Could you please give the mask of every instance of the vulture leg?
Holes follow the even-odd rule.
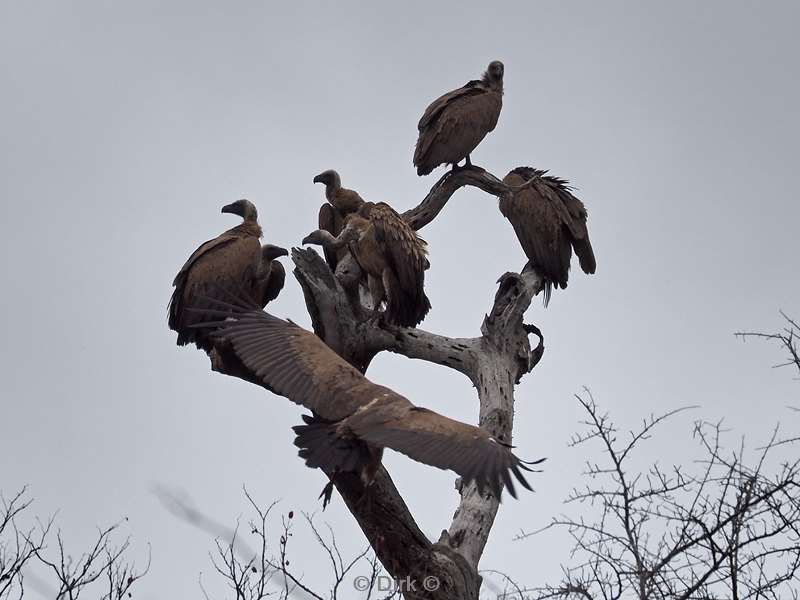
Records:
[[[470,155],[468,154],[465,159],[464,169],[473,167],[470,159]]]
[[[379,311],[381,306],[386,297],[386,292],[382,280],[369,274],[368,279],[368,284],[373,305],[373,310],[376,315]]]
[[[334,487],[335,472],[329,481],[325,486],[320,494],[318,498],[322,500],[323,508],[323,512],[329,503],[330,503]]]

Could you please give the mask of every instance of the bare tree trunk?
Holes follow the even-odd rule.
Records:
[[[511,443],[513,423],[514,387],[537,364],[543,353],[543,340],[537,328],[523,323],[523,314],[542,287],[542,280],[534,270],[526,270],[523,274],[507,273],[501,277],[493,305],[482,323],[482,336],[474,338],[451,338],[426,332],[420,329],[379,326],[366,318],[361,306],[354,302],[353,282],[358,282],[357,266],[351,261],[344,261],[334,276],[323,259],[314,250],[294,248],[292,252],[295,276],[302,287],[315,332],[337,353],[364,373],[377,352],[388,351],[450,367],[468,376],[478,390],[480,425],[501,441]],[[422,533],[386,470],[382,467],[370,490],[371,502],[360,502],[365,490],[359,476],[337,476],[335,485],[386,570],[398,581],[413,582],[414,589],[405,588],[405,597],[412,599],[477,600],[481,582],[477,567],[498,510],[499,501],[489,493],[479,494],[474,484],[460,487],[461,500],[449,527],[434,544]],[[419,229],[436,217],[455,191],[468,184],[498,196],[510,191],[501,181],[482,169],[475,167],[444,174],[419,206],[402,215],[415,229]],[[222,349],[222,361],[215,361],[215,368],[255,383],[255,379],[234,356]],[[531,349],[528,333],[538,334],[538,345]]]

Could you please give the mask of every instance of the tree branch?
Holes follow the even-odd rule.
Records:
[[[544,347],[541,333],[535,326],[523,324],[523,314],[543,285],[541,277],[532,269],[519,274],[506,272],[500,279],[494,302],[481,327],[482,335],[474,338],[451,338],[416,329],[379,325],[363,308],[358,291],[359,272],[353,261],[342,260],[334,276],[325,262],[314,250],[295,248],[292,252],[294,273],[302,288],[315,333],[342,357],[364,373],[377,352],[388,351],[449,367],[466,375],[477,388],[480,405],[478,423],[499,440],[509,444],[512,440],[514,385],[541,360]],[[385,469],[381,468],[370,489],[371,502],[363,502],[364,488],[360,478],[353,474],[337,474],[335,485],[386,570],[398,580],[409,578],[420,583],[433,576],[439,584],[434,592],[419,587],[405,594],[410,598],[477,599],[481,580],[477,568],[498,509],[499,500],[488,494],[480,495],[474,484],[460,487],[461,500],[450,526],[434,544],[423,534]],[[469,184],[498,197],[511,190],[498,179],[481,168],[474,167],[446,173],[417,207],[402,215],[416,229],[422,228],[436,217],[455,191]],[[228,348],[218,346],[212,354],[212,365],[215,370],[259,384]],[[532,349],[528,337],[532,332],[540,339]]]

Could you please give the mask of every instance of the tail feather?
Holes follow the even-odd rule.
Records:
[[[307,466],[311,468],[320,468],[329,474],[339,471],[359,472],[369,457],[364,444],[354,439],[347,439],[342,437],[337,430],[337,423],[328,421],[317,417],[303,415],[304,425],[293,426],[296,437],[294,443],[300,449],[298,453],[305,461]]]

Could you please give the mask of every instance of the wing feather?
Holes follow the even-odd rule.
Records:
[[[483,429],[454,420],[426,409],[414,406],[409,400],[386,387],[373,383],[329,348],[320,338],[298,326],[258,310],[227,305],[224,311],[206,311],[210,315],[229,315],[226,320],[206,323],[217,328],[214,336],[227,341],[244,366],[254,373],[268,389],[310,409],[318,416],[329,421],[340,421],[339,429],[349,431],[364,442],[379,447],[389,447],[425,464],[454,471],[467,481],[475,480],[481,488],[487,487],[499,496],[502,483],[510,480],[509,469],[524,487],[531,489],[521,472],[529,468],[514,455],[508,447],[497,442]]]

